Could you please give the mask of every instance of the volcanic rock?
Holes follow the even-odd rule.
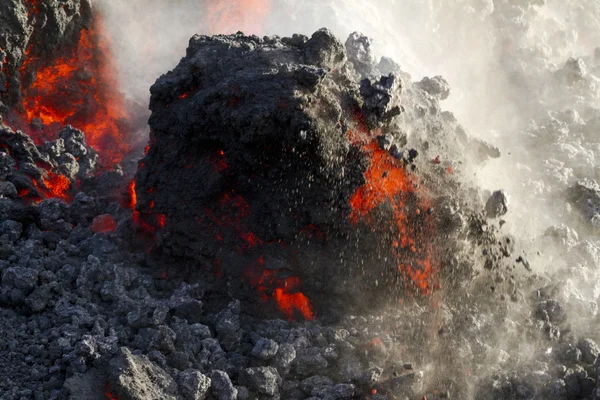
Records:
[[[508,202],[509,202],[507,193],[503,190],[499,190],[494,192],[489,198],[486,203],[485,208],[488,218],[496,218],[506,214],[508,211]]]
[[[434,78],[425,77],[418,83],[416,85],[428,93],[432,96],[437,96],[440,100],[444,100],[448,98],[450,94],[450,87],[447,81],[443,77],[439,76],[432,77]]]
[[[253,349],[251,354],[255,357],[264,360],[271,358],[276,355],[279,349],[279,345],[274,341],[270,339],[260,338],[257,342]]]
[[[570,202],[574,204],[586,223],[592,227],[600,230],[600,187],[596,181],[592,180],[584,180],[578,182],[567,190],[567,197]]]
[[[211,375],[211,380],[212,384],[211,389],[214,396],[219,400],[236,400],[238,396],[238,391],[233,385],[228,375],[224,371],[214,370]]]
[[[195,370],[185,370],[179,374],[178,382],[180,391],[183,396],[186,400],[204,400],[208,394],[211,384],[211,379]]]
[[[298,298],[283,309],[290,319],[297,313],[310,319],[310,305],[300,298],[305,295],[314,303],[335,301],[338,307],[353,307],[358,288],[373,289],[357,283],[365,279],[360,261],[366,253],[387,260],[369,269],[373,283],[386,271],[393,270],[394,254],[382,255],[376,237],[397,235],[398,224],[381,224],[377,233],[351,220],[352,209],[350,201],[364,183],[372,148],[357,139],[369,129],[376,128],[389,132],[395,151],[406,144],[406,134],[400,129],[402,108],[400,101],[404,82],[393,74],[360,82],[349,70],[346,50],[330,32],[323,28],[306,41],[298,37],[261,39],[254,36],[196,36],[191,39],[186,56],[175,69],[157,80],[151,90],[151,139],[149,149],[132,184],[137,202],[133,205],[136,216],[155,236],[157,248],[165,255],[196,260],[215,275],[230,278],[243,276],[247,287],[269,291],[284,287],[283,296]],[[217,329],[224,346],[234,346],[240,339],[234,329]],[[391,168],[404,169],[402,162],[385,150]],[[389,209],[383,205],[372,212],[381,217],[393,218]],[[347,45],[351,45],[365,41],[354,36]],[[327,254],[317,251],[326,241],[328,248]],[[417,196],[410,193],[408,202],[418,202]],[[409,212],[408,219],[426,217]],[[375,289],[372,301],[384,292]],[[434,104],[438,101],[430,97],[424,101]],[[339,293],[337,300],[330,297],[331,292]],[[268,312],[269,307],[261,307],[257,312]],[[357,244],[348,249],[348,240]],[[410,96],[426,96],[413,91]],[[417,256],[407,251],[406,258]],[[289,248],[296,249],[292,258]],[[225,322],[233,317],[223,315]],[[332,254],[347,254],[340,258]]]
[[[358,32],[352,32],[345,43],[346,50],[348,54],[348,59],[355,69],[362,77],[366,77],[367,75],[371,74],[375,65],[375,62],[371,47],[372,43],[372,40],[366,36]]]
[[[281,378],[275,368],[271,367],[256,367],[254,368],[248,368],[244,370],[240,378],[240,382],[246,385],[251,389],[255,390],[260,393],[266,394],[272,396],[278,393],[278,389],[281,384]]]
[[[128,348],[121,348],[118,356],[111,361],[111,366],[113,369],[110,379],[111,387],[123,400],[152,399],[157,400],[176,399],[177,391],[177,385],[173,379],[161,368],[152,363],[146,356],[135,356]]]

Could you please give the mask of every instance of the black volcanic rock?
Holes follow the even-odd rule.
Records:
[[[239,277],[252,267],[274,271],[277,280],[294,275],[319,275],[323,279],[313,280],[316,290],[333,290],[341,281],[335,277],[341,273],[353,280],[359,258],[358,246],[364,255],[374,252],[367,240],[359,243],[356,250],[347,246],[348,240],[357,241],[355,230],[349,221],[351,195],[364,183],[363,175],[368,165],[366,154],[361,146],[352,142],[346,132],[354,122],[363,100],[359,92],[359,82],[347,66],[344,46],[325,28],[306,40],[281,39],[239,35],[192,38],[186,56],[176,68],[159,79],[151,89],[151,146],[136,175],[137,211],[157,226],[157,215],[166,215],[166,225],[157,235],[157,243],[164,252],[176,257],[192,258],[208,266],[217,264],[227,275]],[[385,111],[398,106],[400,86],[392,84],[380,89],[386,92]],[[332,248],[317,267],[313,243],[324,238]],[[379,126],[387,127],[397,115],[388,113]],[[350,252],[345,260],[333,255],[346,251]],[[331,267],[324,269],[319,266],[324,262]],[[291,247],[298,256],[289,256]],[[403,134],[397,131],[393,134],[400,138]],[[393,82],[394,76],[383,79]]]

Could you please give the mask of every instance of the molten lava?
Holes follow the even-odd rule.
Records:
[[[428,227],[426,218],[422,221],[422,225],[411,224],[408,217],[407,199],[414,196],[416,182],[390,153],[380,148],[371,132],[367,128],[362,113],[356,112],[354,116],[354,130],[348,131],[347,135],[353,143],[360,146],[367,155],[370,162],[368,169],[364,174],[365,183],[356,190],[350,200],[351,212],[350,221],[357,224],[361,219],[371,223],[370,216],[372,212],[383,204],[387,204],[391,207],[395,230],[399,238],[392,243],[393,251],[398,261],[398,270],[407,283],[411,283],[417,287],[422,294],[429,294],[437,285],[431,259],[432,251],[426,241]],[[419,207],[415,215],[422,216],[420,209],[429,209],[425,200],[420,199]],[[408,253],[412,258],[417,260],[411,263],[403,262]]]
[[[51,172],[47,172],[48,177],[43,179],[43,186],[41,186],[34,180],[31,181],[41,195],[42,194],[44,198],[58,198],[68,203],[72,201],[72,196],[68,193],[71,187],[71,183],[69,179],[64,176],[59,174],[55,174]]]
[[[257,34],[262,33],[265,18],[270,11],[272,0],[214,0],[206,3],[206,10],[207,14],[206,23],[211,34],[230,33],[240,31],[247,33]]]
[[[135,190],[136,184],[135,179],[132,179],[130,183],[128,184],[127,189],[127,194],[129,198],[125,198],[124,197],[122,207],[130,209],[135,210],[135,206],[137,205],[137,195]]]
[[[52,140],[62,125],[71,125],[85,132],[87,143],[97,151],[103,164],[107,166],[120,161],[129,149],[128,136],[124,134],[129,116],[126,111],[123,98],[117,87],[115,63],[111,57],[110,44],[99,17],[96,15],[89,29],[82,29],[77,47],[64,49],[50,64],[39,58],[31,55],[31,46],[26,53],[26,57],[20,69],[22,75],[34,71],[33,83],[28,88],[22,88],[24,113],[23,118],[27,121],[10,121],[15,127],[26,131],[38,145],[47,140]],[[29,1],[28,5],[30,13],[37,14],[39,10],[36,2]],[[36,119],[46,126],[42,129],[19,125],[32,124]]]
[[[245,275],[249,280],[252,285],[256,287],[261,295],[261,299],[266,302],[271,298],[275,300],[280,310],[290,320],[294,320],[295,313],[299,312],[305,320],[310,320],[314,319],[314,315],[310,301],[303,293],[298,291],[300,285],[300,281],[298,277],[277,278],[277,271],[267,270],[264,264],[264,258],[261,256],[256,264],[246,269]]]

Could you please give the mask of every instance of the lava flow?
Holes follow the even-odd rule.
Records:
[[[434,271],[431,259],[431,249],[425,244],[425,248],[420,248],[419,243],[427,243],[419,238],[425,238],[427,226],[410,224],[407,212],[407,198],[414,194],[416,183],[399,164],[397,160],[388,152],[380,148],[376,141],[364,122],[364,118],[360,112],[356,112],[354,120],[355,129],[347,132],[348,136],[354,144],[358,144],[368,156],[370,163],[369,167],[364,174],[365,183],[356,190],[350,200],[351,211],[350,218],[351,222],[356,223],[362,219],[371,222],[369,218],[372,211],[384,204],[390,205],[398,239],[393,242],[393,251],[398,261],[398,271],[403,277],[406,283],[412,283],[419,289],[422,294],[429,294],[436,285]],[[416,211],[419,216],[422,209],[426,210],[430,207],[421,199],[419,206]],[[403,262],[406,253],[411,254],[411,258],[416,257],[412,263]]]
[[[26,131],[38,145],[53,139],[60,128],[65,125],[71,125],[85,132],[87,142],[98,152],[101,162],[107,166],[120,162],[129,149],[128,140],[125,134],[129,117],[125,109],[124,100],[118,89],[113,59],[111,58],[110,43],[104,32],[101,20],[97,14],[89,28],[81,30],[77,47],[64,49],[52,63],[48,64],[33,55],[31,45],[26,53],[26,57],[20,69],[22,75],[34,72],[34,77],[31,85],[22,89],[24,113],[21,117],[26,121],[10,121],[14,127]],[[30,13],[39,13],[35,2],[29,2]],[[40,121],[45,127],[39,127]]]
[[[71,184],[70,180],[66,177],[62,175],[48,172],[48,178],[43,179],[44,187],[40,187],[35,180],[32,180],[33,185],[35,186],[37,190],[47,198],[58,198],[70,203],[72,199],[68,192],[71,188]]]

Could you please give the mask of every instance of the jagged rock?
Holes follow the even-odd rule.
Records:
[[[267,360],[275,356],[279,349],[279,345],[274,341],[270,339],[260,338],[257,342],[253,349],[251,354],[255,357],[263,360]]]
[[[178,381],[179,389],[181,393],[186,400],[204,400],[208,394],[211,384],[211,379],[198,371],[189,369],[184,371],[179,374]]]
[[[275,368],[271,367],[255,367],[253,368],[248,368],[244,370],[241,376],[241,382],[250,388],[267,395],[273,396],[278,393],[281,382],[281,378]]]
[[[365,77],[371,73],[375,64],[374,58],[371,47],[372,43],[372,40],[363,34],[356,32],[352,32],[344,44],[348,55],[348,59],[352,64],[358,73],[363,77]]]
[[[447,81],[443,77],[439,76],[432,77],[434,78],[425,77],[418,83],[416,85],[428,93],[432,96],[438,97],[440,100],[444,100],[448,98],[450,94],[450,87]]]
[[[164,370],[153,363],[145,356],[139,356],[132,354],[130,350],[126,348],[121,348],[118,356],[111,360],[110,365],[110,388],[118,394],[120,399],[127,400],[147,399],[152,400],[176,400],[178,387],[174,380]]]
[[[227,373],[223,371],[216,370],[212,372],[211,377],[212,382],[211,389],[214,396],[219,400],[236,400],[238,396],[238,391],[233,385]]]
[[[502,190],[494,192],[489,198],[486,203],[485,209],[488,217],[491,218],[496,218],[506,214],[508,211],[509,198],[506,192]]]
[[[596,229],[600,229],[600,187],[596,181],[590,180],[582,180],[584,181],[579,181],[573,186],[568,189],[567,194],[568,200],[575,205],[587,224]]]

